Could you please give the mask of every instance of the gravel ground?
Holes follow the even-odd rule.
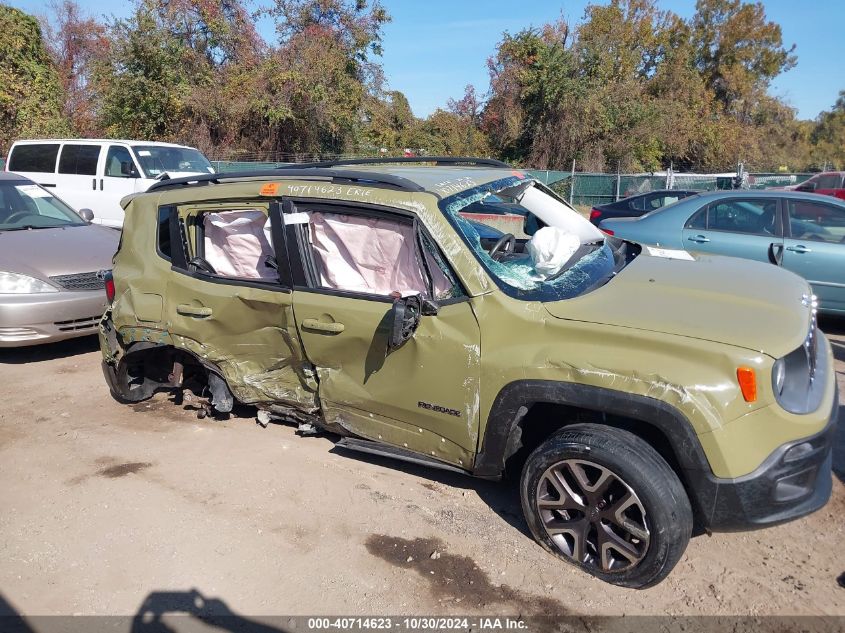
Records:
[[[143,604],[174,611],[202,596],[235,613],[257,615],[292,614],[644,614],[845,615],[845,423],[840,425],[833,496],[827,507],[805,519],[762,531],[696,537],[669,579],[645,592],[621,589],[596,581],[545,554],[527,535],[515,488],[335,449],[331,437],[299,438],[288,425],[259,426],[249,417],[219,422],[198,419],[191,409],[175,405],[163,394],[136,406],[119,405],[109,395],[100,370],[96,340],[91,338],[19,351],[0,351],[0,383],[4,399],[0,415],[0,608],[26,614],[136,614]],[[845,322],[822,322],[835,341],[840,394],[845,397]]]

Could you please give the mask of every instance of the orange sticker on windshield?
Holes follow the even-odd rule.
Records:
[[[278,193],[279,183],[273,182],[271,183],[267,183],[263,185],[260,191],[260,195],[265,196],[274,196]]]

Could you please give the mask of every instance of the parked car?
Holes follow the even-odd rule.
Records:
[[[694,190],[668,190],[657,190],[624,198],[614,202],[593,206],[589,216],[590,222],[597,226],[602,220],[619,217],[638,217],[644,214],[673,203],[681,199],[701,193]]]
[[[795,185],[789,185],[779,189],[789,190],[833,196],[841,199],[845,199],[845,172],[837,172],[825,172],[817,174],[807,180]]]
[[[702,194],[637,219],[606,220],[599,225],[602,230],[623,239],[675,249],[683,249],[770,262],[800,275],[809,281],[818,299],[820,312],[845,315],[845,203],[826,196],[796,192],[769,191],[739,191]]]
[[[46,189],[16,174],[0,173],[0,347],[14,347],[49,342],[96,333],[105,306],[102,276],[98,277],[99,271],[111,268],[111,259],[117,248],[119,236],[116,231],[90,224],[91,212],[86,210],[84,219]]]
[[[213,168],[204,155],[194,148],[166,143],[123,140],[65,139],[61,140],[27,140],[15,142],[11,147],[5,169],[25,176],[52,190],[75,209],[90,208],[95,212],[95,222],[117,228],[122,227],[123,215],[120,200],[127,195],[147,190],[150,185],[163,179],[213,173]]]
[[[645,248],[603,234],[543,185],[499,161],[423,158],[319,163],[298,168],[170,180],[127,200],[122,244],[116,256],[100,335],[104,373],[112,394],[122,402],[141,402],[160,390],[198,393],[204,414],[227,414],[236,401],[257,407],[260,420],[280,419],[298,424],[302,434],[320,430],[341,435],[337,448],[373,453],[490,479],[516,475],[529,530],[544,548],[606,582],[642,588],[663,580],[680,558],[693,531],[750,529],[798,518],[823,506],[831,494],[831,444],[838,407],[831,346],[816,325],[807,281],[769,264]],[[483,238],[462,210],[491,194],[547,224],[527,240],[507,234]],[[573,249],[567,257],[546,259],[544,247],[556,241]]]

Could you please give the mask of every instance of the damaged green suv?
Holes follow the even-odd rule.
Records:
[[[759,528],[800,517],[824,506],[831,492],[831,444],[838,404],[830,345],[816,326],[813,298],[806,281],[773,265],[651,248],[605,236],[532,177],[495,160],[424,158],[311,164],[262,172],[206,175],[162,182],[124,201],[126,219],[111,278],[105,279],[110,302],[100,327],[104,374],[115,398],[136,403],[161,390],[190,390],[206,401],[210,413],[225,414],[238,402],[258,407],[259,419],[283,419],[299,425],[302,432],[327,431],[343,436],[338,445],[492,479],[518,477],[525,519],[537,541],[555,555],[612,584],[641,588],[660,582],[680,559],[693,532]]]

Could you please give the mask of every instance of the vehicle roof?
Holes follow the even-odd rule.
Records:
[[[724,198],[763,198],[780,197],[790,199],[806,199],[829,202],[837,199],[827,195],[790,190],[772,189],[765,190],[720,190],[703,192],[684,200],[699,199]]]
[[[13,145],[32,144],[55,143],[115,143],[124,144],[132,146],[149,146],[174,147],[192,149],[197,149],[189,146],[165,142],[119,139],[78,138],[49,138],[47,139],[23,139],[14,142]]]
[[[652,190],[644,192],[633,194],[627,197],[628,199],[641,196],[656,194],[687,193],[687,192],[700,193],[702,190],[688,189],[685,188],[681,189],[664,189]],[[621,198],[620,201],[624,200],[625,198]]]
[[[347,179],[362,186],[391,187],[407,191],[428,192],[443,198],[498,180],[510,177],[528,178],[526,173],[498,162],[484,159],[455,159],[442,157],[419,160],[406,160],[401,164],[386,162],[369,163],[364,160],[333,163],[303,163],[251,172],[227,172],[179,178],[155,183],[147,191],[188,191],[190,187],[210,184],[216,186],[234,185],[252,181],[296,180],[301,181]],[[477,160],[487,162],[481,165],[451,164],[434,164],[428,167],[419,163],[434,163],[438,160],[454,160],[463,162]]]
[[[348,170],[362,171],[402,177],[418,185],[428,191],[438,192],[438,190],[446,191],[444,197],[491,182],[519,174],[525,176],[524,172],[514,169],[466,166],[440,166],[406,165],[373,165],[337,166],[338,171]]]

